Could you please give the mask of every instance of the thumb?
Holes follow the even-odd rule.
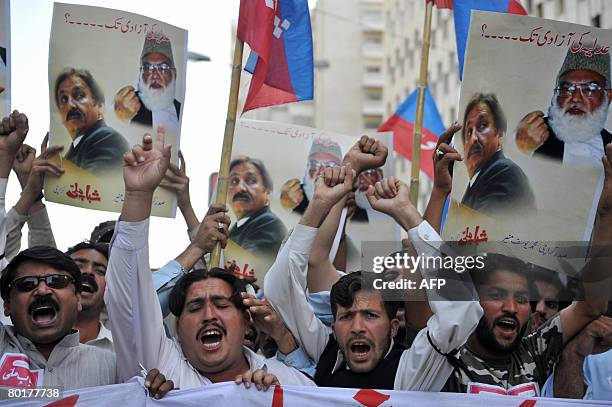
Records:
[[[366,197],[369,203],[373,206],[377,201],[376,197],[375,196],[375,190],[374,186],[370,185],[367,190],[366,193]]]

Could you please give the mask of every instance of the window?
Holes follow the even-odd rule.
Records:
[[[591,21],[591,25],[595,27],[601,27],[601,14],[598,14],[592,18]]]
[[[537,8],[536,16],[542,18],[543,16],[543,4],[539,4],[538,3]]]
[[[565,12],[565,0],[557,0],[557,15],[563,15]]]
[[[528,0],[527,5],[527,9],[529,13],[533,12],[533,0]]]
[[[379,66],[367,66],[366,68],[366,72],[376,74],[381,72],[381,70]]]
[[[445,73],[443,77],[443,85],[444,93],[446,96],[449,92],[449,74],[447,73]]]

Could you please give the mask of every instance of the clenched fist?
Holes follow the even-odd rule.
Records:
[[[141,103],[133,86],[125,86],[118,91],[115,97],[114,108],[116,114],[119,119],[125,122],[130,122],[140,109],[141,107]]]
[[[518,148],[525,154],[530,154],[545,143],[544,142],[551,136],[544,118],[544,113],[540,111],[535,111],[526,115],[520,122],[517,128],[516,137],[516,143]]]

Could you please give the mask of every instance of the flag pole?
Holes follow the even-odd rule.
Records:
[[[229,167],[231,159],[233,142],[236,120],[238,100],[244,43],[236,36],[232,67],[231,80],[227,114],[226,119],[221,159],[217,185],[215,204],[225,205],[227,196],[229,176]],[[210,267],[219,267],[221,252],[221,244],[217,242],[211,254],[210,263]]]
[[[427,1],[426,6],[423,36],[423,41],[420,70],[420,74],[418,82],[416,119],[414,129],[411,173],[410,188],[410,200],[415,207],[417,206],[419,191],[420,161],[423,119],[426,88],[427,87],[428,67],[430,45],[433,1]]]

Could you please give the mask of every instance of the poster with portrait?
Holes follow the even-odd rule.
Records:
[[[0,0],[0,113],[1,117],[8,116],[11,110],[11,78],[10,33],[10,0]]]
[[[158,127],[165,127],[166,143],[172,145],[172,161],[178,163],[181,118],[185,93],[185,72],[187,56],[187,31],[148,17],[116,10],[94,7],[55,3],[50,41],[49,73],[50,127],[50,145],[62,145],[63,150],[57,159],[66,171],[60,178],[46,177],[45,196],[49,201],[92,209],[120,212],[123,200],[122,156],[148,132],[155,137]],[[154,194],[152,215],[174,217],[177,200],[172,192],[159,188]]]
[[[345,153],[358,141],[360,137],[343,135],[312,128],[288,124],[251,120],[240,120],[236,126],[227,199],[232,225],[230,229],[230,241],[223,254],[226,266],[230,265],[244,278],[255,275],[260,284],[269,266],[273,263],[279,248],[288,231],[298,223],[312,196],[315,178],[327,167],[340,164]],[[367,241],[396,241],[400,239],[400,230],[391,218],[372,209],[365,196],[366,187],[387,176],[393,175],[393,156],[389,154],[386,164],[381,168],[361,173],[352,209],[343,211],[341,223],[349,216],[345,242],[340,243],[338,234],[331,251],[343,250],[347,253],[346,270],[353,271],[361,269],[361,243]],[[380,140],[392,151],[392,133],[375,133],[370,135]]]
[[[610,46],[612,42],[612,31],[531,17],[474,11],[472,15],[458,118],[465,126],[454,137],[455,146],[465,159],[455,164],[450,207],[444,233],[445,239],[467,244],[494,242],[522,251],[521,258],[530,259],[560,256],[565,243],[590,240],[598,200],[603,184],[603,164],[604,146],[612,140],[608,115],[610,100]]]

